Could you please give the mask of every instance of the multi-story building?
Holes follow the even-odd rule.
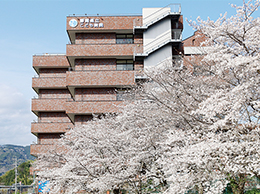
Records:
[[[66,55],[51,54],[33,55],[33,67],[38,75],[32,79],[32,87],[39,96],[32,100],[32,111],[38,118],[38,122],[32,122],[31,131],[38,139],[37,144],[31,145],[31,154],[37,156],[37,154],[46,152],[66,131],[77,125],[85,124],[92,119],[92,114],[99,114],[117,111],[117,106],[122,103],[122,98],[121,91],[134,85],[141,79],[143,79],[142,70],[147,67],[155,66],[166,61],[178,60],[180,51],[182,52],[182,40],[183,19],[180,6],[175,4],[162,8],[144,8],[141,16],[77,16],[75,15],[67,17],[67,32],[70,40],[70,44],[66,45]]]

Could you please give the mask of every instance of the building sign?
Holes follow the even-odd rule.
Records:
[[[72,19],[69,21],[69,25],[74,28],[78,25],[78,21],[74,19]]]
[[[96,18],[97,19],[91,18],[87,18],[85,19],[80,19],[80,20],[79,24],[81,28],[103,28],[104,26],[104,24],[100,22],[100,19]],[[69,25],[74,28],[77,27],[78,23],[79,22],[75,19],[71,19],[69,22]]]

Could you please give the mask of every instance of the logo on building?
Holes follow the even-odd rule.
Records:
[[[100,19],[96,18],[97,19],[91,18],[87,18],[85,19],[80,19],[80,27],[85,28],[103,28],[104,26],[104,25],[101,21],[100,23]]]
[[[85,19],[80,19],[79,26],[82,28],[102,28],[104,27],[104,23],[100,22],[100,19],[96,18],[97,19],[92,18],[89,18]],[[77,27],[78,23],[79,22],[75,19],[72,19],[69,21],[69,25],[74,28]]]
[[[69,21],[69,25],[74,28],[78,25],[78,21],[74,19],[72,19]]]

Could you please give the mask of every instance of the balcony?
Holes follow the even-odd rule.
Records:
[[[37,73],[39,73],[39,69],[42,68],[68,68],[69,66],[69,64],[65,54],[44,54],[40,55],[34,55],[33,58],[33,67]]]
[[[93,45],[95,44],[86,45],[71,44],[67,45],[67,52],[66,54],[69,61],[72,67],[74,66],[74,62],[76,58],[114,58],[127,57],[131,57],[133,56],[135,52],[141,52],[142,54],[143,49],[142,44],[101,44]]]
[[[74,127],[74,125],[70,122],[35,122],[31,123],[31,133],[35,134],[37,136],[38,133],[63,133],[68,131],[69,129]]]
[[[75,71],[67,72],[67,77],[66,79],[68,88],[72,95],[74,96],[74,91],[75,87],[85,87],[83,88],[90,87],[122,87],[131,86],[135,84],[135,72],[133,71],[108,71],[110,70],[104,71],[96,71],[92,70],[94,71]]]
[[[62,99],[56,98],[51,99],[46,98],[43,98],[39,99],[32,99],[32,112],[34,112],[37,116],[38,114],[38,112],[65,112],[65,108],[64,107],[67,99],[65,98],[66,99],[60,98]]]
[[[64,147],[60,145],[46,144],[31,144],[30,149],[30,154],[34,156],[37,156],[38,154],[42,154],[50,152],[57,152],[59,153],[64,150]]]
[[[72,113],[73,114],[84,114],[101,113],[109,113],[117,112],[119,108],[120,105],[122,105],[122,101],[73,101],[71,102],[67,102],[66,105],[66,113],[68,114]]]
[[[39,93],[39,89],[66,89],[66,77],[36,77],[32,78],[32,88],[38,93]]]
[[[104,113],[111,113],[118,112],[121,105],[122,106],[123,105],[123,101],[74,101],[70,102],[67,102],[66,105],[66,112],[67,114],[74,123],[74,116],[77,114],[82,114],[86,115]]]

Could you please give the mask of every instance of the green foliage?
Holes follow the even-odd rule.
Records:
[[[31,156],[30,153],[30,146],[25,146],[7,145],[0,145],[0,176],[9,170],[10,170],[14,168],[14,163],[16,158],[19,165],[20,164],[26,161],[35,159],[35,157]]]
[[[260,189],[257,189],[255,188],[249,191],[246,191],[245,194],[260,194]]]
[[[7,173],[0,177],[0,182],[4,184],[5,185],[12,185],[14,182],[15,173],[14,170],[11,170],[7,172]]]
[[[223,193],[224,194],[233,194],[232,189],[230,185],[230,184],[229,182]]]
[[[260,194],[260,190],[255,188],[251,190],[245,192],[245,194]],[[224,194],[233,194],[232,190],[225,190],[226,191],[222,193]]]
[[[260,189],[252,188],[254,189],[245,192],[245,194],[260,194]],[[222,193],[225,194],[233,194],[232,190],[230,186],[230,184],[228,184],[224,192]]]
[[[232,187],[235,187],[233,186],[237,184],[235,184],[236,182],[237,181],[231,178],[230,183],[229,182],[223,193],[224,194],[233,194]],[[260,183],[260,179],[254,176],[252,177],[246,177],[246,179],[244,181],[247,183],[254,183],[256,186],[257,182],[258,184]],[[250,187],[252,188],[252,189],[245,192],[243,193],[248,194],[260,194],[260,189]],[[247,189],[249,189],[248,187]]]
[[[30,176],[30,172],[31,162],[33,161],[28,161],[19,165],[17,169],[18,173],[17,182],[18,183],[21,181],[23,185],[28,185],[32,184],[33,180],[33,178],[34,177]],[[13,169],[4,174],[4,175],[0,177],[0,183],[3,183],[5,185],[11,185],[15,183],[15,170]]]
[[[166,182],[155,183],[152,179],[148,179],[146,183],[142,185],[142,191],[145,193],[160,193],[164,190],[165,190],[167,186],[167,182],[165,181]]]

